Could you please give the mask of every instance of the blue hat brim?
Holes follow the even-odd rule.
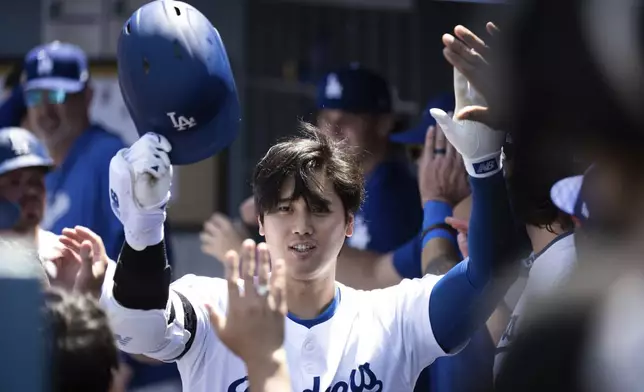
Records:
[[[58,77],[45,77],[31,80],[26,82],[24,87],[25,91],[34,90],[61,90],[70,93],[76,93],[81,91],[86,87],[86,83],[81,81]]]
[[[394,133],[389,136],[389,140],[392,142],[402,144],[424,144],[426,134],[428,127],[423,124],[422,125],[418,125],[402,132]]]

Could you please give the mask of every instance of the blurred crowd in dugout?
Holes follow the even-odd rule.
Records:
[[[459,355],[438,360],[421,375],[416,391],[642,391],[641,344],[644,341],[644,324],[639,310],[644,297],[641,261],[644,249],[642,148],[644,147],[641,19],[619,19],[642,8],[621,2],[528,2],[474,41],[461,26],[443,36],[445,60],[459,69],[486,98],[488,106],[472,119],[510,133],[504,146],[505,176],[518,230],[524,240],[514,245],[522,256],[516,263],[522,272],[484,328],[482,328]],[[13,345],[6,353],[23,358],[25,347],[16,347],[15,336],[48,343],[47,376],[41,382],[59,391],[181,391],[181,383],[175,366],[118,352],[104,313],[95,302],[101,277],[78,281],[82,261],[64,249],[57,236],[70,229],[79,241],[100,237],[110,259],[116,260],[123,240],[122,226],[109,208],[108,162],[126,144],[105,124],[95,124],[88,113],[93,96],[89,63],[83,49],[65,42],[50,42],[31,49],[6,77],[4,101],[0,107],[0,297],[9,317],[23,317],[12,303],[41,306],[28,295],[28,288],[12,287],[11,277],[38,276],[46,292],[44,305],[49,335],[17,328],[4,344]],[[355,288],[371,290],[398,284],[401,280],[445,273],[466,256],[471,203],[468,181],[456,181],[453,176],[466,178],[465,170],[448,172],[432,165],[430,155],[443,153],[427,132],[440,133],[428,109],[438,108],[453,114],[455,103],[453,90],[432,97],[410,127],[398,129],[390,83],[374,69],[356,63],[327,68],[316,85],[316,126],[349,144],[361,156],[367,198],[355,218],[355,232],[347,241],[338,261],[337,280]],[[259,240],[257,216],[252,196],[239,206],[238,215],[221,212],[202,217],[201,251],[219,261],[229,249],[238,249],[245,237]],[[435,203],[430,231],[423,227],[428,202]],[[34,159],[19,159],[23,147]],[[5,295],[24,291],[25,298]],[[168,248],[170,264],[178,262]]]

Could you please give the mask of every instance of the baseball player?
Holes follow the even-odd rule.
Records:
[[[504,135],[478,123],[442,119],[452,143],[462,154],[471,179],[473,200],[469,250],[470,258],[460,263],[443,277],[428,275],[422,279],[408,280],[387,289],[365,292],[352,289],[335,282],[335,264],[346,237],[353,235],[353,220],[363,198],[363,178],[352,157],[319,132],[273,146],[257,166],[254,178],[254,192],[259,211],[260,230],[269,249],[273,259],[284,258],[287,269],[286,288],[289,310],[286,320],[285,348],[294,391],[332,391],[347,390],[411,391],[421,370],[440,357],[458,352],[467,342],[471,335],[489,316],[500,296],[498,274],[506,267],[513,234],[511,214],[499,161]],[[229,286],[225,280],[188,275],[170,285],[170,273],[165,260],[163,226],[171,179],[172,168],[168,155],[172,147],[161,135],[150,133],[114,157],[110,165],[110,186],[113,198],[112,208],[124,227],[126,240],[113,277],[105,281],[101,302],[108,314],[120,349],[165,361],[177,361],[185,391],[244,391],[248,382],[244,363],[224,346],[209,322],[208,304],[219,314],[225,313]],[[260,280],[255,290],[252,277],[256,249],[253,241],[246,241],[241,256],[242,263],[249,266],[242,275],[244,295],[266,294],[266,285]],[[226,262],[229,269],[236,269],[239,257],[233,251]]]
[[[45,176],[53,168],[53,162],[46,149],[29,131],[21,128],[1,128],[0,133],[0,229],[4,237],[22,238],[36,244],[42,258],[47,259],[52,258],[58,243],[57,236],[40,228],[40,222],[44,214],[46,197],[45,186]]]

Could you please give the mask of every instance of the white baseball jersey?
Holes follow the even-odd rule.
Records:
[[[429,275],[421,279],[405,280],[398,285],[386,289],[370,291],[359,291],[337,283],[336,311],[327,319],[309,329],[287,317],[285,332],[285,346],[293,390],[297,392],[376,391],[412,391],[420,372],[438,357],[447,355],[436,342],[429,319],[429,299],[433,288],[440,277]],[[101,300],[110,318],[120,350],[128,352],[154,334],[152,324],[158,327],[160,314],[169,324],[154,341],[144,343],[155,347],[143,354],[156,359],[170,361],[180,356],[177,362],[185,392],[243,392],[248,390],[247,372],[244,362],[225,347],[210,325],[205,303],[210,303],[225,315],[227,304],[227,282],[222,279],[187,275],[171,284],[169,304],[165,312],[132,310],[123,308],[111,297],[113,282],[105,284]],[[194,310],[196,317],[196,333],[189,348],[185,351],[188,334],[183,331],[186,299]]]
[[[532,261],[526,285],[514,309],[507,327],[498,344],[495,358],[494,371],[495,377],[498,372],[502,361],[517,332],[521,319],[521,315],[526,305],[535,298],[541,297],[546,295],[569,278],[577,259],[574,241],[574,235],[569,232],[556,238],[543,250],[538,254],[531,256],[530,260]]]

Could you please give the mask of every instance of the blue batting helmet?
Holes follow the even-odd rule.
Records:
[[[9,127],[0,129],[0,176],[9,172],[25,168],[42,168],[46,170],[50,170],[54,164],[45,147],[32,133],[24,129],[15,127]],[[20,207],[15,203],[8,201],[0,195],[0,230],[4,230],[11,229],[19,219],[21,214]]]
[[[159,133],[168,139],[173,148],[170,157],[173,164],[191,164],[210,157],[229,146],[239,133],[240,109],[235,83],[225,48],[218,32],[204,15],[191,5],[179,1],[159,0],[144,5],[137,10],[124,25],[118,43],[117,58],[119,83],[125,103],[140,135],[150,132]]]

